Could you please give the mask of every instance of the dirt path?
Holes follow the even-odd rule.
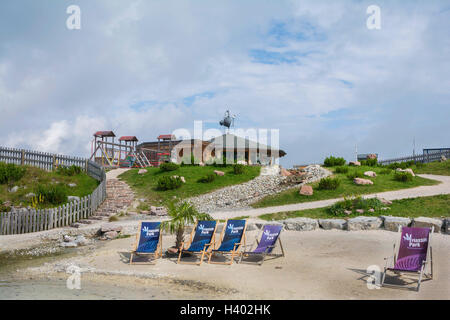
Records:
[[[380,197],[389,200],[397,200],[401,199],[431,196],[443,194],[450,194],[450,176],[443,176],[437,175],[423,174],[419,177],[440,181],[440,184],[431,186],[421,186],[414,188],[404,189],[393,191],[382,192],[373,194],[363,195],[364,198],[369,198]],[[302,203],[277,206],[263,208],[249,209],[216,212],[211,214],[215,219],[223,219],[242,216],[256,217],[265,214],[281,212],[295,211],[309,209],[320,208],[329,206],[339,201],[343,200],[343,198],[338,198],[336,199],[331,199]]]

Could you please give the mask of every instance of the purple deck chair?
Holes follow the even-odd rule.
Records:
[[[416,291],[420,291],[419,290],[423,275],[424,276],[432,280],[433,276],[432,249],[431,244],[431,235],[435,228],[428,228],[400,227],[399,232],[401,231],[401,236],[398,253],[395,252],[395,243],[393,250],[393,256],[385,258],[386,262],[382,279],[381,286],[385,285],[390,286],[402,287],[404,286],[385,283],[386,272],[391,271],[397,274],[406,273],[418,274],[419,276]],[[425,270],[428,263],[429,265],[430,273],[426,275]]]
[[[262,233],[260,241],[256,240],[257,247],[252,251],[244,251],[241,255],[239,262],[241,264],[243,256],[257,256],[261,257],[260,265],[262,265],[264,261],[266,256],[279,257],[284,256],[284,250],[279,236],[281,232],[283,225],[265,225]],[[281,249],[281,254],[276,254],[272,252],[275,247],[277,241],[278,241]],[[250,245],[253,247],[254,244]]]

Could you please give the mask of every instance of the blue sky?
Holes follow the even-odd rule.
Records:
[[[193,130],[193,120],[203,120],[205,128],[219,128],[218,123],[226,109],[237,115],[236,127],[280,129],[280,147],[288,153],[281,163],[288,167],[297,163],[319,162],[331,154],[352,160],[356,143],[361,153],[377,153],[383,158],[412,154],[412,142],[415,137],[417,148],[449,146],[450,90],[450,15],[448,1],[297,1],[291,0],[207,1],[182,0],[152,1],[133,0],[125,1],[98,0],[94,1],[7,0],[0,3],[0,127],[1,145],[88,156],[93,131],[112,130],[118,135],[135,135],[143,142],[180,128]],[[72,4],[79,5],[82,13],[81,30],[68,30],[65,25],[67,17],[66,8]],[[374,3],[381,7],[381,30],[368,30],[366,8]]]

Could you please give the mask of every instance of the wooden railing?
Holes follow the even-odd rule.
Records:
[[[42,169],[50,171],[54,169],[58,166],[68,166],[73,165],[80,166],[89,176],[101,182],[96,189],[89,195],[58,207],[46,209],[35,209],[31,208],[12,209],[12,211],[0,213],[0,235],[7,235],[34,232],[67,226],[81,219],[85,219],[92,215],[106,198],[106,175],[104,170],[101,165],[89,160],[77,157],[66,156],[40,152],[0,147],[0,162],[14,163],[21,165],[29,165],[38,167]]]

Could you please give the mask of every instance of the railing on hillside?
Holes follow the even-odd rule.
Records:
[[[14,163],[21,165],[29,165],[38,167],[42,169],[50,171],[54,169],[58,166],[66,166],[75,165],[80,166],[89,176],[101,182],[96,189],[89,195],[58,207],[47,209],[33,209],[25,208],[17,209],[7,212],[0,213],[0,235],[7,235],[34,232],[67,226],[81,219],[85,219],[92,215],[106,198],[106,175],[104,170],[101,165],[89,160],[77,157],[66,156],[40,152],[0,147],[0,162]]]
[[[377,162],[383,165],[386,165],[397,162],[403,162],[412,161],[424,163],[427,163],[441,160],[442,155],[443,156],[447,158],[450,158],[450,150],[444,150],[446,151],[431,153],[418,155],[405,157],[384,160],[380,160]]]

